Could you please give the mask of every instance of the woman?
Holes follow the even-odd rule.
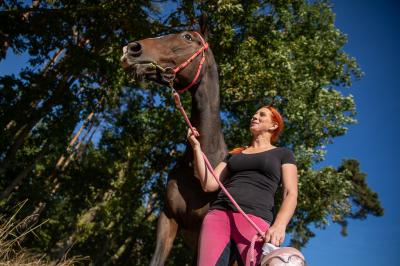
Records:
[[[278,138],[284,127],[282,117],[276,109],[270,106],[266,106],[259,109],[253,116],[251,120],[250,129],[252,136],[252,141],[250,146],[233,150],[225,160],[218,164],[215,170],[216,175],[240,206],[249,216],[265,233],[265,241],[278,246],[284,242],[286,228],[295,210],[298,191],[297,184],[298,180],[297,171],[293,154],[289,149],[272,145]],[[199,242],[198,265],[202,266],[219,265],[227,265],[232,244],[236,246],[242,258],[243,264],[250,265],[250,259],[248,255],[248,251],[252,237],[256,234],[256,231],[235,208],[224,193],[220,191],[216,200],[211,204],[210,209],[203,221]],[[212,175],[206,167],[202,157],[201,146],[196,137],[200,134],[195,130],[194,135],[189,129],[188,138],[194,152],[195,172],[201,183],[204,190],[210,192],[218,190],[219,186]],[[283,201],[277,215],[273,218],[274,196],[277,188],[281,183],[283,187]],[[257,242],[255,248],[255,252],[258,264],[261,256],[261,250],[263,243]]]

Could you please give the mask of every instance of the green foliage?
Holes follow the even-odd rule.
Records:
[[[300,175],[300,195],[297,211],[289,227],[293,246],[302,247],[314,235],[309,226],[324,228],[331,221],[341,224],[345,235],[348,219],[364,219],[370,214],[378,216],[384,215],[377,195],[369,188],[356,160],[347,160],[337,167],[313,168],[314,164],[324,160],[325,146],[333,142],[334,138],[346,134],[348,126],[356,123],[356,110],[353,96],[347,92],[353,80],[361,77],[362,73],[355,59],[342,50],[348,38],[334,26],[334,15],[327,1],[248,1],[230,0],[208,1],[178,1],[176,10],[168,9],[169,1],[33,1],[29,6],[23,1],[4,1],[0,3],[0,61],[13,53],[29,56],[29,63],[16,75],[0,76],[0,206],[2,213],[10,213],[14,205],[24,199],[30,199],[20,216],[34,215],[36,222],[49,221],[36,231],[37,237],[25,239],[24,245],[49,253],[55,260],[66,254],[89,256],[94,265],[148,265],[154,248],[156,217],[161,207],[167,174],[182,154],[185,143],[185,125],[175,109],[169,91],[153,84],[134,83],[120,68],[121,48],[127,41],[192,28],[197,14],[207,12],[210,31],[208,40],[217,60],[220,77],[225,136],[229,147],[247,144],[249,140],[248,125],[251,116],[258,107],[271,103],[283,113],[287,128],[277,144],[291,148],[295,153]],[[175,265],[190,263],[192,253],[178,236],[168,264]],[[185,94],[182,101],[188,110],[190,96]],[[83,129],[76,142],[71,141]]]

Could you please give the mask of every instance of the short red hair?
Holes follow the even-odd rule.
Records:
[[[272,143],[276,142],[279,138],[280,135],[284,129],[284,121],[282,116],[276,108],[272,107],[272,105],[268,105],[260,108],[267,108],[269,111],[270,109],[272,121],[276,123],[278,127],[276,128],[271,137],[271,141]],[[237,147],[228,152],[230,153],[228,154],[237,154],[247,148],[245,147]]]

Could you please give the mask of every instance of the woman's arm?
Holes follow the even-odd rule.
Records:
[[[194,155],[195,172],[195,176],[200,180],[202,187],[205,192],[211,192],[215,191],[219,189],[219,185],[208,168],[207,168],[203,157],[201,148],[200,144],[194,135],[192,134],[190,128],[188,132],[188,137],[189,141],[192,146]],[[220,162],[214,170],[214,172],[219,180],[223,180],[228,174],[228,170],[226,162]],[[200,135],[195,128],[195,133],[198,137]]]
[[[283,199],[282,204],[277,215],[275,220],[273,224],[267,232],[265,241],[271,243],[276,246],[280,246],[284,241],[286,228],[292,217],[294,213],[297,204],[298,188],[298,180],[297,169],[296,165],[292,164],[283,164],[282,169]]]

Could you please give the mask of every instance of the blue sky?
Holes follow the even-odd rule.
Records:
[[[347,91],[354,96],[357,107],[357,116],[358,124],[350,126],[347,135],[335,139],[333,144],[327,146],[327,152],[326,161],[320,165],[331,165],[338,166],[343,158],[355,158],[359,160],[362,171],[368,174],[367,181],[370,187],[378,194],[385,211],[385,216],[377,218],[371,216],[363,221],[354,221],[349,223],[347,237],[341,237],[339,225],[332,224],[325,230],[316,230],[317,236],[311,240],[303,251],[310,265],[336,266],[373,265],[400,265],[398,254],[400,250],[400,209],[397,205],[400,200],[395,196],[400,195],[400,176],[397,169],[397,161],[400,157],[398,139],[400,107],[400,27],[400,3],[395,1],[389,1],[335,0],[333,10],[336,14],[336,26],[343,32],[348,35],[348,43],[344,49],[347,53],[356,58],[366,75],[360,80],[354,82],[352,87]]]
[[[357,116],[358,124],[350,126],[347,135],[335,139],[333,144],[327,146],[327,152],[326,160],[317,167],[328,165],[339,166],[343,158],[354,158],[359,160],[362,171],[368,174],[367,180],[370,187],[378,193],[385,212],[384,217],[369,217],[363,221],[350,221],[348,228],[348,236],[343,238],[340,234],[340,226],[331,223],[326,230],[316,230],[317,236],[311,240],[303,251],[310,266],[348,266],[361,265],[365,266],[388,265],[399,265],[397,254],[400,250],[400,228],[397,224],[400,220],[400,209],[397,205],[400,185],[400,177],[397,170],[397,161],[400,157],[398,139],[400,107],[400,17],[398,13],[400,9],[400,4],[394,0],[390,1],[335,0],[333,9],[336,14],[336,26],[343,32],[348,35],[348,43],[343,50],[356,58],[366,75],[360,80],[354,82],[352,87],[344,92],[353,94],[357,107]],[[26,56],[10,56],[5,60],[0,62],[0,74],[16,73],[26,62]]]

